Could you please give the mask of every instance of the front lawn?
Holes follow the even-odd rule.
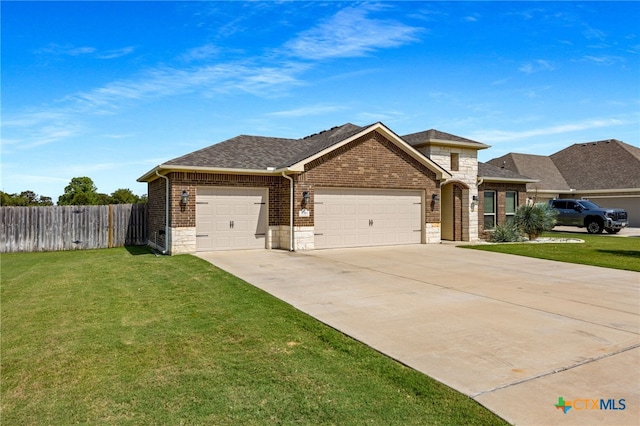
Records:
[[[157,257],[142,248],[47,253],[3,254],[1,260],[1,348],[2,352],[1,419],[5,425],[124,424],[189,424],[226,425],[303,424],[357,424],[400,425],[505,424],[502,420],[472,400],[431,379],[388,358],[326,326],[256,288],[193,256]]]
[[[577,238],[585,240],[585,243],[548,243],[542,244],[524,243],[466,245],[461,247],[502,253],[519,255],[558,261],[634,271],[640,272],[640,238],[634,237],[616,237],[607,235],[573,234],[554,232],[542,234],[542,237],[565,238]]]

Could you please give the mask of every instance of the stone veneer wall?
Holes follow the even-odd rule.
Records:
[[[478,216],[475,212],[477,209],[477,203],[473,203],[473,197],[478,195],[477,179],[478,175],[478,170],[477,151],[474,149],[470,149],[445,146],[432,145],[418,149],[433,161],[449,171],[452,175],[451,180],[461,182],[468,186],[468,189],[463,190],[463,196],[461,200],[461,211],[464,212],[462,220],[463,224],[463,231],[462,240],[467,241],[477,241],[479,238],[479,231]],[[459,155],[458,170],[451,170],[451,153],[456,153]],[[471,208],[472,202],[474,205],[473,211]]]
[[[170,228],[171,244],[171,248],[170,250],[171,254],[191,254],[196,252],[196,227],[184,227],[182,228]]]

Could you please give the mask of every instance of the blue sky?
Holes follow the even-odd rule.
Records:
[[[629,2],[225,2],[2,2],[1,190],[11,193],[28,190],[57,199],[73,176],[90,176],[103,194],[127,187],[141,196],[147,189],[135,179],[159,163],[241,134],[297,138],[348,122],[361,125],[382,121],[399,135],[434,128],[492,145],[478,155],[482,162],[512,152],[549,155],[574,143],[614,138],[636,146],[640,144],[640,2]]]

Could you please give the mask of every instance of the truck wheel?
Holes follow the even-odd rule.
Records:
[[[602,222],[597,219],[590,219],[590,220],[587,224],[587,229],[588,233],[593,234],[601,234],[603,231],[603,226]]]
[[[619,229],[614,229],[608,228],[610,229],[606,229],[607,233],[612,234],[616,234],[621,230]]]

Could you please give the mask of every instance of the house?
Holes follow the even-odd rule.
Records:
[[[550,156],[511,153],[488,161],[491,165],[539,180],[527,184],[527,197],[538,202],[545,202],[550,199],[557,198],[590,199],[605,207],[623,208],[628,211],[630,226],[640,226],[640,148],[630,145],[618,140],[612,139],[592,142],[574,144]]]
[[[364,127],[346,124],[299,139],[241,135],[163,163],[141,176],[138,181],[148,183],[150,245],[172,254],[214,250],[259,248],[295,250],[405,244],[438,243],[442,240],[476,241],[487,225],[487,194],[491,194],[494,224],[504,220],[511,210],[505,208],[525,202],[526,184],[534,181],[517,174],[483,166],[482,182],[478,182],[477,150],[489,148],[485,144],[435,130],[400,136],[380,122]]]

